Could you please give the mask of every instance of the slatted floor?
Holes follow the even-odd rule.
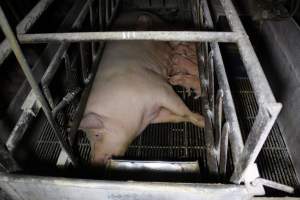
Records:
[[[288,185],[295,186],[295,187],[299,186],[299,182],[296,175],[294,168],[281,133],[277,123],[276,122],[270,133],[257,160],[259,171],[262,177],[271,180]],[[245,141],[250,130],[254,122],[255,116],[258,110],[258,108],[252,88],[248,78],[244,77],[235,77],[232,82],[233,94],[235,102],[241,128],[242,134],[244,141]]]

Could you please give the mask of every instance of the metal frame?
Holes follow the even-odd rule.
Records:
[[[40,91],[39,87],[33,77],[33,75],[19,47],[9,26],[2,10],[1,11],[2,16],[1,27],[5,34],[6,38],[3,42],[9,44],[13,47],[12,49],[15,54],[19,53],[17,58],[33,90],[31,91],[22,107],[23,112],[19,119],[6,144],[8,150],[13,153],[24,135],[30,123],[36,116],[40,109],[42,108],[58,139],[61,144],[63,150],[74,165],[78,165],[78,157],[74,155],[72,148],[65,139],[62,131],[55,119],[56,114],[69,103],[78,95],[80,94],[80,88],[76,88],[65,95],[60,102],[58,102],[55,106],[48,86],[52,80],[54,75],[58,68],[62,57],[66,58],[65,59],[68,70],[71,68],[69,57],[66,52],[71,43],[61,43],[58,50],[53,57],[48,68],[43,76],[41,81],[44,94]],[[54,0],[43,0],[38,3],[17,27],[17,33],[24,33],[28,31]],[[85,2],[81,10],[71,28],[76,29],[80,28],[88,13],[90,13],[91,26],[95,24],[91,21],[94,21],[91,5],[95,0],[90,0]],[[93,47],[97,53],[91,57],[92,59],[91,63],[95,62],[99,62],[99,58],[102,50],[103,45],[99,45],[98,51]],[[87,79],[84,79],[84,85],[87,85],[92,78],[92,73],[89,73]],[[9,171],[13,171],[17,167],[11,166],[12,169],[6,169]],[[11,49],[8,44],[8,49],[4,50],[10,53]],[[86,74],[86,70],[83,66],[82,74]],[[78,122],[72,125],[78,128]],[[12,157],[9,152],[6,152],[7,156]],[[102,26],[101,21],[99,21],[101,28]],[[72,126],[70,130],[75,130]],[[95,63],[92,67],[96,67]],[[99,0],[99,3],[103,1]],[[3,57],[4,60],[7,57]],[[50,108],[48,105],[49,102]],[[94,74],[95,70],[93,70]]]
[[[258,191],[253,191],[244,185],[203,184],[195,183],[173,183],[151,182],[140,182],[128,181],[130,182],[112,181],[89,180],[61,178],[30,176],[12,175],[1,173],[0,176],[0,186],[2,188],[16,199],[75,199],[86,199],[90,200],[99,199],[113,199],[117,200],[134,199],[148,200],[157,199],[180,199],[195,200],[200,198],[213,200],[230,199],[234,200],[247,199],[251,199],[255,195],[260,195],[264,194]]]
[[[226,150],[226,138],[228,133],[235,169],[230,181],[239,185],[242,181],[248,183],[253,181],[253,176],[249,175],[250,171],[254,169],[257,173],[254,163],[281,109],[282,105],[276,101],[246,32],[232,3],[230,0],[220,0],[232,31],[228,32],[199,31],[195,32],[181,31],[138,32],[134,31],[130,32],[92,32],[78,33],[80,32],[63,33],[27,34],[23,32],[18,32],[17,37],[21,43],[39,43],[60,42],[67,45],[71,42],[90,42],[112,40],[138,40],[171,41],[204,42],[203,52],[208,59],[208,54],[213,53],[212,58],[220,86],[224,94],[224,101],[223,105],[226,118],[228,124],[224,129],[224,141],[221,142]],[[242,139],[237,117],[220,50],[218,46],[218,42],[231,43],[237,43],[241,57],[253,88],[255,96],[259,106],[259,111],[256,117],[255,122],[244,145]],[[69,145],[64,142],[56,122],[53,118],[52,114],[45,97],[40,90],[30,71],[29,67],[1,9],[0,10],[0,24],[19,62],[27,77],[39,102],[54,130],[72,162],[76,164],[76,158],[74,157]],[[209,29],[213,27],[209,9],[205,0],[204,1],[203,12],[203,22]],[[212,112],[214,115],[214,98],[212,92],[206,105],[211,105],[206,110],[207,118],[213,121]],[[203,77],[204,84],[213,72],[213,67],[205,78]],[[105,21],[110,23],[115,13],[110,16],[106,16]],[[110,9],[115,12],[119,1],[116,1],[116,7],[112,6],[105,10]],[[214,138],[211,138],[211,149],[215,148]],[[212,90],[213,86],[208,84],[206,87]],[[206,59],[203,62],[209,63]],[[209,122],[211,127],[213,122]],[[226,129],[230,129],[229,134]],[[225,167],[223,162],[222,169]],[[57,57],[61,58],[62,54]],[[207,45],[210,41],[210,46]],[[208,52],[209,48],[212,51]]]

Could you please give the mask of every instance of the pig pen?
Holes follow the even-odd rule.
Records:
[[[217,199],[226,198],[247,199],[255,195],[273,194],[284,195],[294,192],[299,183],[279,128],[275,121],[282,105],[276,102],[250,42],[231,1],[222,0],[217,4],[203,0],[151,1],[110,0],[102,1],[76,1],[62,21],[57,34],[46,34],[53,31],[47,29],[37,36],[35,27],[39,22],[38,18],[51,9],[52,1],[42,0],[17,27],[17,39],[22,44],[35,44],[46,43],[41,56],[46,57],[44,61],[40,60],[33,65],[32,71],[47,65],[43,72],[35,72],[35,78],[40,80],[40,86],[30,91],[29,83],[23,84],[12,105],[22,105],[21,113],[16,114],[16,123],[6,142],[7,151],[3,151],[5,168],[9,173],[1,173],[0,183],[5,192],[17,199],[47,196],[52,199],[73,198],[133,199],[168,198],[178,199],[182,198],[193,199],[204,197]],[[182,87],[173,87],[177,93],[191,110],[202,113],[206,120],[206,127],[202,130],[189,123],[150,125],[129,147],[124,157],[114,158],[105,168],[97,169],[91,167],[89,162],[90,150],[89,143],[83,131],[78,131],[78,127],[101,55],[106,40],[123,40],[156,40],[197,42],[198,57],[204,57],[204,68],[199,67],[204,96],[197,100],[190,98]],[[127,33],[109,32],[109,27],[118,13],[140,10],[155,13],[176,27],[176,32],[163,34],[153,32]],[[211,9],[222,6],[227,18],[214,27]],[[31,86],[37,84],[30,77],[27,71],[27,77]],[[20,66],[26,69],[26,63],[20,59]],[[5,22],[1,22],[1,27],[6,31]],[[15,39],[6,35],[10,43]],[[93,35],[89,32],[105,31]],[[223,27],[230,26],[232,33]],[[17,50],[12,49],[16,55],[21,55]],[[74,32],[65,36],[63,32]],[[216,33],[211,30],[221,30]],[[72,195],[78,190],[78,195]]]

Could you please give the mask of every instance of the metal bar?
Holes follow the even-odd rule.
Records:
[[[221,176],[224,177],[225,177],[227,164],[228,145],[228,136],[230,128],[229,124],[230,123],[226,122],[223,127],[222,132],[221,140],[220,151],[220,158],[219,171]]]
[[[53,109],[55,105],[49,88],[49,85],[53,78],[60,65],[62,58],[63,55],[70,44],[68,43],[63,43],[59,48],[55,54],[48,67],[41,80],[41,82],[42,88],[50,106]]]
[[[0,25],[4,33],[4,34],[8,40],[13,51],[28,81],[31,86],[33,91],[43,110],[59,141],[62,147],[67,153],[70,159],[75,166],[77,164],[77,160],[73,153],[72,149],[70,147],[63,138],[60,131],[60,128],[52,117],[50,109],[47,103],[45,98],[42,93],[36,81],[35,80],[30,68],[17,41],[11,28],[2,9],[2,7],[0,7]]]
[[[49,85],[52,80],[53,79],[56,72],[57,71],[63,56],[71,44],[63,42],[55,54],[48,67],[41,80],[41,83],[43,91],[47,99],[49,104],[52,109],[55,107],[54,103],[49,87]],[[90,4],[95,0],[90,0],[85,3],[81,11],[76,19],[72,25],[71,29],[76,29],[80,28],[84,20],[87,15],[89,8],[89,4]],[[84,79],[85,83],[87,80]]]
[[[173,172],[180,173],[199,173],[200,171],[198,161],[190,162],[177,162],[157,161],[144,161],[124,160],[111,160],[106,164],[106,169],[111,170],[133,171],[138,171],[143,170],[141,171],[162,172],[166,172],[171,173],[169,172],[175,173]]]
[[[258,104],[262,104],[266,102],[270,102],[271,103],[276,101],[268,82],[262,69],[262,67],[256,55],[252,45],[246,32],[241,22],[237,12],[231,0],[220,0],[223,7],[230,26],[232,30],[236,33],[244,35],[238,41],[238,46],[241,56],[243,62],[248,75],[256,97]]]
[[[89,52],[88,48],[89,44],[87,43],[82,42],[79,44],[81,60],[82,77],[82,78],[85,85],[88,84],[91,79],[91,75],[92,74],[88,73],[88,67],[92,62],[92,58],[89,59]]]
[[[218,176],[218,162],[217,164],[218,158],[216,152],[214,138],[213,124],[213,120],[214,120],[210,104],[211,90],[212,88],[209,81],[212,81],[211,73],[213,72],[213,66],[209,65],[214,63],[208,62],[209,58],[207,53],[208,49],[207,43],[197,43],[197,54],[198,64],[199,76],[201,84],[201,103],[203,115],[205,119],[205,126],[204,131],[206,135],[205,140],[205,144],[207,149],[206,153],[208,169],[212,177]],[[203,29],[203,18],[201,18],[202,14],[202,10],[200,9],[198,10],[193,10],[194,22],[197,29]],[[195,3],[200,3],[196,1]]]
[[[36,43],[61,42],[86,42],[106,40],[142,40],[165,41],[171,41],[194,42],[201,42],[205,41],[210,42],[236,42],[240,39],[240,34],[233,33],[229,32],[203,32],[181,31],[128,31],[124,32],[85,32],[63,33],[54,33],[32,34],[19,34],[18,37],[21,43]]]
[[[35,6],[24,18],[17,26],[16,29],[18,34],[22,33],[26,33],[34,24],[43,13],[51,4],[54,0],[40,0]],[[2,64],[9,54],[10,54],[11,50],[10,46],[7,40],[6,39],[1,43],[0,48],[0,65]]]
[[[214,52],[214,57],[215,69],[218,81],[220,87],[224,93],[224,102],[223,104],[225,117],[229,124],[230,128],[229,137],[232,156],[234,165],[236,165],[244,147],[244,145],[239,124],[234,103],[227,76],[223,60],[220,49],[218,43],[214,42],[211,43],[211,47]],[[206,20],[208,28],[214,29],[214,26],[207,2],[207,0],[203,0],[204,12],[204,16]]]
[[[281,103],[273,103],[273,104],[261,106],[259,109],[259,111],[251,130],[249,134],[242,153],[236,166],[233,174],[231,178],[231,181],[238,184],[243,181],[244,176],[247,171],[254,163],[273,125],[282,107]]]
[[[20,195],[22,199],[51,199],[55,200],[64,199],[72,199],[76,200],[83,199],[92,200],[101,199],[105,200],[110,199],[118,200],[133,199],[149,200],[156,199],[163,199],[161,200],[172,199],[176,200],[178,199],[195,200],[200,198],[214,200],[228,199],[235,200],[245,199],[244,200],[251,199],[253,195],[259,195],[262,193],[251,193],[245,185],[204,184],[196,183],[174,183],[152,182],[116,181],[87,180],[81,179],[74,179],[51,177],[25,176],[23,175],[12,175],[1,173],[0,180],[0,184],[7,193],[12,191],[7,189],[8,186],[13,188],[16,193]]]
[[[72,101],[80,92],[81,90],[81,88],[77,88],[72,91],[73,92],[68,92],[63,98],[55,107],[52,111],[54,117],[55,115],[56,117],[56,114]]]
[[[30,93],[21,108],[23,111],[18,121],[10,135],[6,143],[7,149],[11,152],[13,152],[18,145],[22,139],[28,127],[38,113],[40,109],[40,104],[36,102],[36,98],[32,91]]]
[[[13,157],[11,153],[6,148],[5,144],[0,140],[0,170],[5,170],[7,172],[14,172],[22,170],[16,161]]]
[[[294,194],[295,193],[295,189],[293,187],[282,184],[272,181],[261,178],[254,179],[256,180],[251,184],[256,185],[260,184],[265,186],[268,187],[281,191],[283,191],[290,194]]]
[[[223,105],[223,100],[224,94],[222,89],[219,89],[217,93],[216,100],[215,110],[214,119],[215,137],[215,148],[218,153],[220,151],[220,147],[222,131],[222,123]],[[218,164],[219,162],[220,158],[218,155]]]

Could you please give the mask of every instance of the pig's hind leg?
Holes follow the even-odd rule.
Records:
[[[173,123],[186,122],[190,122],[195,125],[199,127],[204,127],[204,118],[200,114],[191,112],[177,94],[173,91],[172,91],[171,95],[169,92],[166,102],[162,102],[161,108],[158,114],[154,120],[153,119],[152,123],[165,123],[169,122]]]

